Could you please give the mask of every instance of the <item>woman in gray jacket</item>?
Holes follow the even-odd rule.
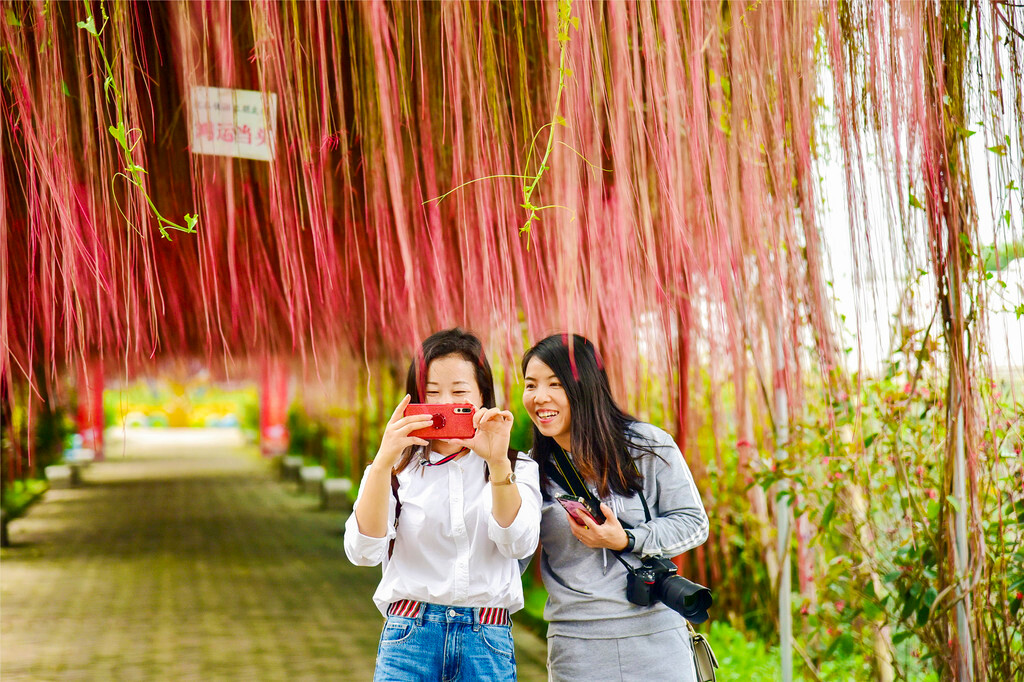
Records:
[[[569,336],[561,333],[540,341],[524,355],[524,405],[533,422],[534,447],[531,455],[540,466],[543,501],[541,513],[541,573],[550,597],[547,602],[549,679],[556,681],[599,680],[695,680],[690,640],[683,617],[659,601],[640,607],[627,598],[627,570],[614,553],[636,568],[645,557],[672,557],[701,545],[708,537],[708,519],[688,467],[673,439],[661,429],[628,416],[615,403],[597,350],[585,337],[572,335],[573,351],[570,358]],[[574,518],[555,497],[568,493],[599,498],[603,523],[581,512]],[[584,485],[588,491],[562,489],[573,482]]]

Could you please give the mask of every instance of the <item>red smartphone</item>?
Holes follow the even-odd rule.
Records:
[[[604,523],[605,519],[604,514],[599,509],[595,509],[584,498],[575,496],[562,494],[554,497],[579,524],[586,525],[593,521],[599,525]]]
[[[472,404],[410,404],[405,408],[404,416],[423,414],[433,416],[433,425],[413,431],[408,435],[425,439],[465,439],[472,438],[476,432],[473,423],[475,408]]]

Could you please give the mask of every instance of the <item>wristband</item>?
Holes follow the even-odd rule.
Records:
[[[635,546],[636,541],[634,535],[628,530],[624,530],[627,538],[627,543],[625,548],[620,551],[625,552],[632,552]]]

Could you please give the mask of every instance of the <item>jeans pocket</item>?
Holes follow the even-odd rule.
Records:
[[[483,625],[481,628],[482,638],[489,650],[496,654],[510,659],[514,657],[514,645],[510,627],[506,625]]]
[[[384,628],[380,640],[380,646],[398,644],[406,640],[412,633],[414,625],[410,622],[393,621],[389,619]]]

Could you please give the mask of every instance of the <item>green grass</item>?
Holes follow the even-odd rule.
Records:
[[[732,627],[726,621],[711,621],[710,627],[702,626],[698,630],[705,634],[713,649],[720,665],[717,675],[717,682],[748,682],[773,681],[781,678],[781,665],[779,647],[751,637]],[[548,595],[542,586],[534,585],[532,576],[529,571],[524,577],[525,608],[514,616],[517,622],[544,637],[547,625],[543,618],[543,610]],[[865,680],[874,678],[874,672],[869,661],[860,656],[846,654],[825,662],[819,672],[820,680]],[[811,675],[806,674],[805,664],[794,650],[794,679],[808,681],[816,679]],[[936,673],[919,670],[910,672],[908,679],[914,682],[938,682]]]

